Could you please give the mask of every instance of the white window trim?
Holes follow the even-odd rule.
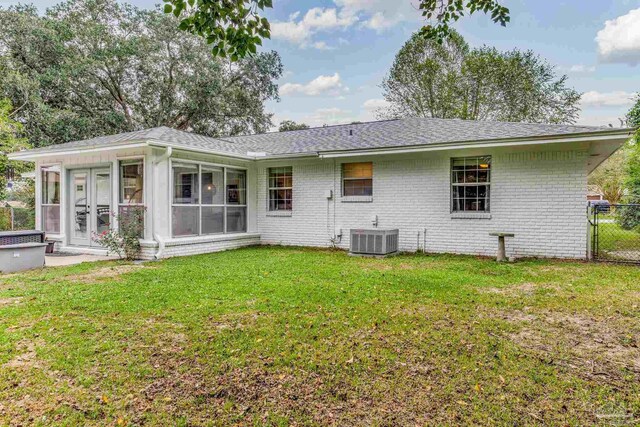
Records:
[[[63,203],[63,167],[61,163],[49,163],[39,165],[39,178],[35,178],[40,181],[40,186],[37,197],[38,197],[40,202],[39,223],[41,229],[50,235],[58,236],[62,234],[63,230],[63,217],[62,219],[63,212],[62,207]],[[42,198],[44,188],[43,173],[44,169],[52,168],[53,167],[58,167],[59,181],[59,201],[57,204],[45,203]],[[59,217],[58,232],[48,232],[45,230],[45,226],[43,213],[44,207],[51,207],[53,206],[57,206],[59,210]]]
[[[170,169],[170,199],[169,234],[171,239],[194,238],[192,237],[231,235],[243,233],[247,233],[247,229],[243,232],[227,232],[227,208],[232,207],[242,207],[246,208],[245,213],[246,221],[245,228],[248,228],[248,204],[227,204],[227,170],[241,170],[245,172],[245,200],[247,200],[248,192],[248,177],[247,168],[213,163],[195,161],[191,160],[174,159],[172,158],[169,165]],[[197,166],[198,170],[198,204],[174,203],[175,197],[175,185],[174,167],[176,163],[179,164],[192,164]],[[202,167],[218,168],[222,170],[223,176],[223,188],[224,204],[202,204]],[[175,236],[173,234],[173,207],[198,207],[198,234]],[[223,207],[223,231],[219,233],[202,233],[202,207]]]
[[[479,155],[477,156],[451,157],[449,167],[450,189],[450,213],[452,218],[461,219],[491,219],[491,184],[493,168],[493,159],[491,155]],[[454,183],[453,174],[454,174],[453,165],[454,160],[459,159],[465,159],[480,158],[485,157],[490,159],[488,171],[489,173],[489,179],[487,182],[465,183]],[[466,186],[472,187],[487,186],[488,196],[484,198],[486,207],[488,201],[489,208],[481,211],[454,210],[454,188],[459,187],[468,187]]]
[[[267,212],[272,216],[291,216],[293,209],[293,166],[281,166],[279,167],[267,167]],[[291,190],[291,209],[271,209],[271,190]],[[289,187],[270,187],[271,173],[271,169],[278,169],[289,168],[291,169],[291,181],[292,185]],[[276,214],[278,213],[283,213],[280,215]],[[285,215],[288,213],[290,215]]]

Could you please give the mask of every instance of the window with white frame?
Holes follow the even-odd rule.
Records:
[[[172,237],[242,232],[246,231],[246,171],[230,168],[183,162],[173,162],[172,166],[173,182],[172,219]]]
[[[373,167],[371,162],[359,162],[357,163],[346,163],[342,164],[342,196],[373,196]]]
[[[46,232],[56,234],[60,233],[60,179],[61,175],[59,166],[41,167],[41,199],[42,229]]]
[[[490,212],[490,206],[491,159],[491,156],[479,156],[477,157],[452,158],[451,162],[452,208],[452,212]]]
[[[284,167],[268,168],[268,197],[269,203],[268,207],[269,211],[292,211],[292,167]]]
[[[125,221],[129,218],[134,221],[143,221],[139,224],[140,230],[140,237],[144,236],[144,164],[143,159],[132,159],[130,160],[121,160],[119,163],[119,202],[118,210],[120,217],[120,222]]]

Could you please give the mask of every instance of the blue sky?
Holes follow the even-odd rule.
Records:
[[[272,40],[266,41],[263,48],[277,50],[282,58],[286,72],[280,82],[281,102],[269,102],[267,109],[274,114],[274,122],[289,119],[316,125],[375,119],[375,110],[384,104],[379,86],[396,53],[413,32],[419,29],[423,22],[411,0],[274,0],[274,7],[266,13],[272,24]],[[632,104],[630,97],[640,89],[640,0],[506,0],[502,3],[511,9],[511,22],[505,29],[492,23],[481,14],[460,21],[456,26],[471,46],[490,45],[502,49],[532,49],[558,67],[558,71],[569,76],[569,85],[584,93],[579,123],[596,125],[619,124],[617,117],[623,117]],[[138,7],[153,7],[157,0],[132,0]],[[33,2],[42,10],[57,2],[46,0]],[[0,0],[0,5],[17,3],[11,0]]]

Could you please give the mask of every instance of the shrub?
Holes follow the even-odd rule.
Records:
[[[139,258],[141,248],[139,240],[142,237],[144,228],[144,218],[145,208],[141,207],[130,207],[119,214],[112,213],[111,215],[116,218],[119,225],[118,230],[112,228],[101,233],[93,233],[92,240],[99,244],[107,249],[109,253],[116,253],[120,258],[124,258],[130,260]]]

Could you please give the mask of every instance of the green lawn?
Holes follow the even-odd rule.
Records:
[[[598,415],[640,415],[640,267],[528,260],[506,265],[474,257],[404,255],[382,260],[349,257],[343,252],[294,248],[260,247],[137,265],[105,262],[0,277],[0,425],[386,425],[583,425],[599,423]]]

